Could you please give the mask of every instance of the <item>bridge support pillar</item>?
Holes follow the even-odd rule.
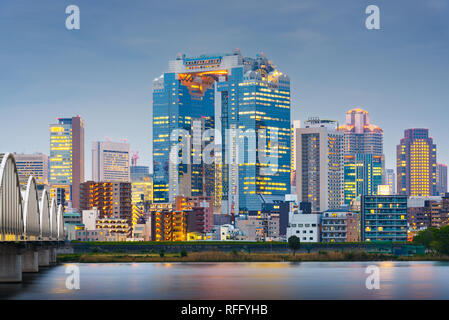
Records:
[[[22,255],[22,272],[28,273],[37,272],[39,271],[39,254],[37,250],[33,249],[27,249]]]
[[[49,249],[45,248],[40,248],[38,251],[38,266],[41,267],[49,267],[50,265],[50,258]]]
[[[49,261],[50,265],[55,265],[57,262],[57,258],[56,249],[55,247],[51,247],[47,250],[49,250]]]
[[[21,256],[18,248],[13,247],[9,248],[4,246],[0,246],[0,283],[13,282],[22,282],[22,256]]]

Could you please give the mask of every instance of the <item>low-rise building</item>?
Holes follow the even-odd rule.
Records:
[[[289,223],[287,229],[287,239],[294,235],[298,237],[301,242],[320,242],[321,220],[321,214],[315,213],[305,214],[301,211],[297,209],[289,212]]]
[[[64,226],[64,231],[66,239],[70,241],[78,240],[78,232],[82,230],[84,230],[84,225],[81,223],[65,223]]]
[[[322,226],[321,235],[321,242],[356,242],[360,241],[360,215],[347,210],[348,209],[340,209],[338,210],[329,210],[323,213],[321,222]]]
[[[235,234],[235,228],[230,224],[225,224],[216,227],[214,236],[214,240],[218,240],[222,241],[229,240],[233,239]]]
[[[127,219],[101,218],[96,220],[96,230],[106,231],[110,241],[125,241],[131,234],[131,229]],[[104,241],[109,241],[108,239]]]
[[[63,217],[65,225],[66,224],[81,224],[82,222],[82,217],[80,213],[75,211],[71,211],[73,212],[64,212]]]
[[[361,241],[361,224],[360,213],[348,212],[347,215],[347,237],[346,241],[349,242],[357,242]]]
[[[146,220],[142,217],[137,223],[133,225],[132,236],[132,238],[136,241],[151,241],[151,219]]]
[[[189,225],[188,232],[192,232],[195,231],[203,233],[210,233],[213,223],[213,202],[212,197],[208,196],[193,196],[189,197],[177,196],[175,199],[175,209],[178,211],[183,211],[192,212],[194,216],[193,215]],[[195,221],[196,227],[192,225],[194,219]]]
[[[328,210],[323,213],[321,222],[322,226],[321,235],[321,242],[347,242],[347,216],[348,212],[339,210]]]
[[[187,215],[185,211],[179,211],[163,209],[152,212],[151,221],[151,236],[153,241],[187,241]]]

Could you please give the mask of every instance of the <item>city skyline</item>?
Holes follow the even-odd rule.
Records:
[[[273,28],[268,28],[258,21],[252,27],[239,12],[228,21],[228,7],[215,14],[215,22],[196,36],[191,32],[206,22],[190,22],[195,15],[184,17],[179,13],[174,14],[186,23],[186,37],[180,37],[173,28],[166,28],[157,15],[167,9],[163,3],[146,10],[147,5],[138,1],[135,6],[147,14],[136,17],[116,3],[106,13],[100,5],[79,1],[82,24],[78,33],[71,33],[63,27],[65,5],[44,1],[36,5],[28,2],[4,4],[0,15],[0,35],[11,31],[15,37],[6,37],[6,49],[2,52],[0,65],[8,77],[0,77],[0,84],[3,89],[1,108],[9,111],[8,121],[1,122],[5,131],[9,132],[20,126],[33,131],[33,140],[7,134],[1,145],[1,149],[20,153],[49,152],[48,139],[48,125],[60,117],[80,115],[86,122],[86,144],[109,137],[116,141],[126,137],[133,150],[140,150],[140,165],[151,165],[151,114],[152,108],[151,93],[152,81],[167,68],[167,57],[175,58],[180,49],[190,56],[210,52],[228,52],[239,46],[247,56],[264,51],[280,69],[289,74],[292,84],[292,120],[306,120],[313,115],[336,120],[343,124],[345,111],[357,106],[368,111],[375,123],[384,129],[384,146],[386,158],[386,168],[395,168],[395,149],[406,128],[428,128],[438,148],[437,162],[448,163],[449,153],[445,147],[443,115],[449,98],[444,86],[447,81],[447,59],[448,45],[442,36],[431,36],[437,29],[439,34],[449,31],[443,20],[449,8],[444,2],[432,1],[416,5],[403,14],[401,5],[379,1],[383,26],[378,32],[364,29],[365,3],[347,5],[343,8],[320,1],[299,3],[284,2],[272,11],[263,9],[263,5],[243,8],[252,11],[255,16],[277,18]],[[104,36],[112,21],[123,21],[126,27],[118,29],[115,36]],[[176,40],[175,44],[159,47],[162,32]],[[85,156],[86,181],[90,175],[90,156]],[[290,18],[294,15],[308,19],[293,19],[280,23],[281,17]],[[22,42],[34,47],[33,54],[23,48]],[[396,45],[394,49],[384,50],[392,41]],[[236,30],[243,29],[249,31],[239,35]],[[182,11],[184,4],[180,2],[176,6]],[[215,4],[206,4],[214,12]],[[266,0],[267,6],[274,3]],[[348,48],[357,48],[349,53]],[[126,115],[123,110],[131,110]]]

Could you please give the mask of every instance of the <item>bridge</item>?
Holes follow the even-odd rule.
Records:
[[[24,189],[19,182],[19,177],[13,153],[0,153],[0,282],[22,282],[22,272],[38,272],[39,268],[46,267],[56,263],[56,248],[64,243],[63,207],[57,205],[55,199],[50,199],[48,192],[45,188],[40,197],[34,176],[30,176]]]

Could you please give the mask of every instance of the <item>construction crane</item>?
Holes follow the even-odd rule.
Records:
[[[138,151],[134,151],[133,153],[132,151],[132,156],[131,160],[132,166],[136,166],[137,165],[137,161],[139,158],[139,153]]]

